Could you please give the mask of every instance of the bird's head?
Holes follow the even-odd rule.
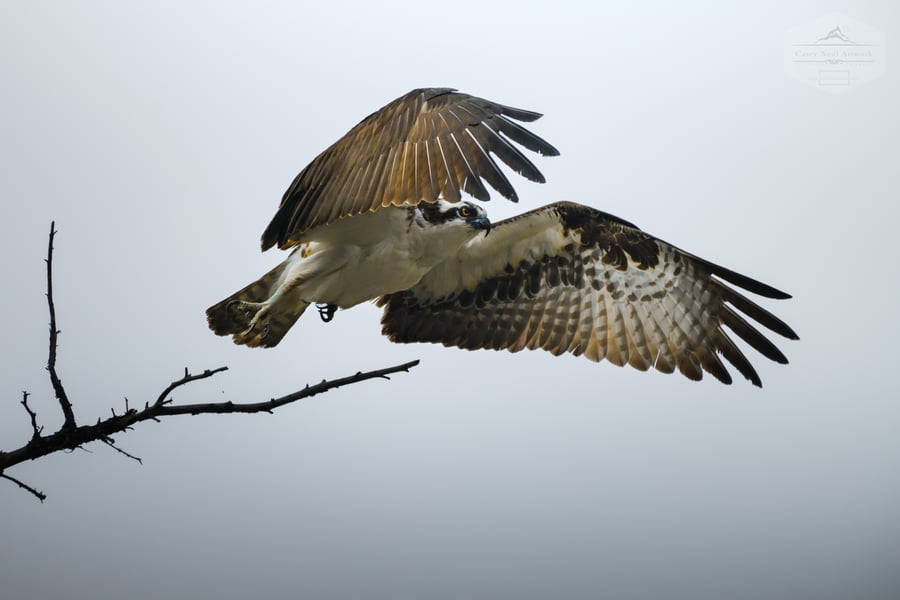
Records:
[[[432,203],[421,203],[417,208],[423,226],[435,226],[443,228],[450,227],[471,233],[475,232],[484,231],[486,236],[490,231],[491,223],[484,208],[467,201],[461,201],[453,203],[443,200],[439,200]]]

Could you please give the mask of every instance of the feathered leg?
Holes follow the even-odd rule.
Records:
[[[259,279],[232,295],[207,309],[208,326],[218,335],[232,335],[235,343],[255,347],[272,347],[278,344],[287,332],[310,304],[297,297],[296,284],[288,286],[288,291],[284,292],[284,275],[290,261],[286,260]]]

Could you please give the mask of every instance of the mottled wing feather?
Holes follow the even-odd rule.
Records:
[[[543,349],[555,354],[570,353],[646,370],[652,367],[667,374],[677,370],[692,380],[700,380],[705,372],[728,384],[732,379],[722,357],[755,385],[761,385],[758,373],[730,337],[726,328],[771,360],[785,364],[787,358],[755,327],[762,326],[790,339],[798,338],[787,324],[728,286],[727,282],[768,298],[788,298],[783,292],[685,252],[642,231],[626,221],[575,203],[556,203],[495,224],[489,236],[478,238],[453,257],[437,266],[413,288],[379,299],[384,309],[383,332],[395,342],[437,342],[469,349]]]
[[[432,202],[441,197],[452,202],[460,200],[463,192],[481,200],[489,200],[490,194],[482,180],[512,201],[517,201],[516,192],[493,158],[498,158],[514,171],[533,181],[544,182],[542,174],[515,144],[544,155],[557,155],[558,151],[550,144],[513,121],[535,121],[541,114],[506,106],[445,88],[415,89],[370,115],[317,157],[299,173],[283,196],[279,209],[262,236],[263,251],[275,245],[284,248],[294,245],[311,228],[327,224],[341,218],[388,206]]]

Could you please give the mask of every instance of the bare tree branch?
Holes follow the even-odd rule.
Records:
[[[30,486],[7,474],[0,472],[0,478],[3,478],[13,482],[21,488],[27,491],[32,494],[36,497],[43,503],[46,498],[46,495],[38,490]]]
[[[132,429],[135,424],[149,420],[160,422],[160,418],[177,415],[271,413],[276,409],[299,400],[334,389],[372,379],[390,379],[389,375],[400,372],[407,372],[420,363],[416,360],[391,367],[366,372],[331,380],[325,380],[281,397],[259,402],[247,403],[230,402],[175,405],[170,396],[173,391],[189,383],[208,378],[227,370],[225,366],[192,374],[185,367],[184,376],[167,385],[153,403],[146,403],[141,411],[130,407],[126,397],[125,413],[118,414],[111,409],[112,415],[104,420],[98,419],[94,425],[77,425],[72,405],[56,372],[57,329],[52,290],[52,257],[56,223],[51,223],[47,260],[47,296],[50,315],[50,345],[47,369],[50,375],[51,384],[64,414],[64,423],[57,432],[43,436],[43,428],[37,425],[37,414],[27,405],[28,393],[23,391],[22,404],[31,418],[32,438],[22,447],[9,451],[0,451],[0,477],[11,481],[32,494],[43,502],[47,495],[4,472],[10,467],[61,451],[72,451],[92,442],[102,442],[121,454],[140,463],[141,459],[121,449],[112,436]]]
[[[127,452],[118,447],[115,442],[113,438],[108,437],[106,438],[102,438],[99,440],[113,449],[117,452],[139,463],[139,464],[143,464],[142,459]]]
[[[37,425],[37,415],[28,405],[28,398],[30,394],[26,391],[23,390],[23,398],[21,403],[28,414],[29,415],[33,432],[32,439],[39,438],[43,428]]]
[[[50,230],[46,263],[47,279],[47,291],[46,295],[48,303],[50,319],[49,327],[50,331],[49,346],[49,352],[47,368],[54,391],[59,402],[64,416],[63,430],[70,430],[75,428],[76,424],[72,405],[68,398],[56,371],[56,358],[58,329],[57,329],[55,309],[53,298],[52,273],[53,242],[56,233],[55,226],[55,221],[52,221]]]
[[[154,405],[163,405],[171,392],[180,387],[194,381],[211,377],[216,374],[227,370],[228,366],[223,366],[212,370],[208,369],[197,375],[191,375],[186,366],[184,377],[169,384],[159,395]]]
[[[303,389],[281,397],[258,403],[235,404],[230,402],[187,405],[171,405],[167,403],[156,412],[155,416],[164,416],[186,414],[195,415],[199,414],[246,413],[271,412],[275,409],[298,400],[316,395],[336,388],[361,382],[366,380],[378,378],[390,380],[389,374],[408,371],[419,363],[418,359],[396,366],[365,372],[358,372],[354,375],[332,380],[324,380],[312,386],[308,385]],[[225,368],[221,368],[214,371],[205,371],[209,376]]]
[[[26,445],[14,450],[0,453],[0,475],[9,467],[63,450],[73,450],[93,441],[103,441],[125,455],[139,460],[109,443],[110,436],[127,430],[139,422],[169,416],[182,415],[221,414],[273,412],[277,408],[329,390],[375,378],[389,379],[390,374],[408,371],[420,362],[416,360],[399,365],[366,372],[359,372],[354,375],[332,380],[326,380],[282,397],[254,403],[235,403],[231,402],[176,405],[163,393],[155,403],[146,405],[143,410],[131,409],[122,414],[114,415],[93,425],[82,425],[69,430],[62,429],[52,434],[33,438]],[[226,369],[222,367],[214,370],[207,370],[197,375],[188,375],[170,384],[165,391],[170,391],[189,382],[209,377]]]

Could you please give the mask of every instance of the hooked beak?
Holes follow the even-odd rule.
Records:
[[[486,215],[482,215],[469,220],[468,222],[472,227],[476,229],[480,229],[485,231],[485,235],[489,235],[491,228],[491,223]]]

